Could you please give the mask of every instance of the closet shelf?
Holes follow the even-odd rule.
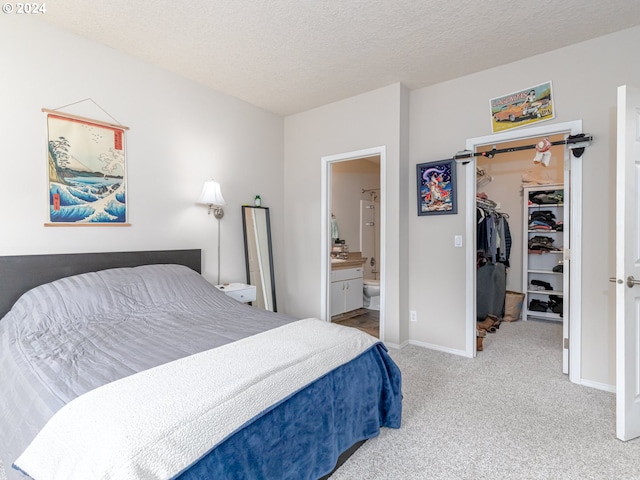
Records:
[[[563,296],[563,292],[562,291],[552,290],[527,290],[527,293],[535,294],[548,295],[552,295]]]
[[[566,229],[555,230],[556,222],[561,221],[568,226],[568,218],[564,202],[544,204],[527,203],[537,195],[552,191],[564,195],[564,186],[560,184],[551,186],[523,186],[523,193],[524,204],[523,213],[523,291],[526,295],[524,307],[523,319],[532,318],[563,322],[562,312],[569,314],[563,299],[568,287],[568,276],[564,268],[558,269],[558,265],[563,265],[564,246],[558,244],[567,244]],[[537,243],[532,240],[538,237],[547,237],[547,242],[540,240],[541,246],[555,246],[555,250],[530,250],[528,245]],[[552,228],[548,230],[531,228],[532,222],[536,219]],[[538,302],[548,302],[549,306],[546,311],[540,311],[535,308],[543,309]],[[537,290],[538,285],[545,286],[549,290]],[[548,215],[537,212],[549,211]],[[556,200],[563,200],[559,196]]]
[[[527,316],[535,318],[541,318],[549,320],[560,321],[564,320],[563,319],[560,315],[552,312],[543,312],[537,311],[527,310]]]
[[[542,209],[548,207],[563,207],[564,205],[563,203],[547,204],[536,204],[534,203],[527,206],[530,208],[537,208]]]
[[[563,272],[554,272],[551,270],[534,269],[530,269],[529,268],[528,273],[541,274],[562,275],[563,275]]]

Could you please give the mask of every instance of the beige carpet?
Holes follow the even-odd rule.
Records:
[[[531,321],[503,324],[497,333],[488,335],[484,342],[485,349],[475,360],[412,346],[389,352],[403,371],[403,424],[400,430],[383,429],[380,436],[367,442],[332,476],[330,480],[381,479],[448,479],[465,480],[492,479],[589,480],[640,479],[640,441],[620,442],[615,437],[615,398],[613,394],[573,384],[561,372],[561,326],[554,323]]]

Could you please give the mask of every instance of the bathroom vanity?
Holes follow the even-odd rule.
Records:
[[[331,282],[330,286],[331,298],[331,315],[332,317],[363,308],[363,265],[366,259],[357,254],[350,253],[349,259],[332,259],[331,266]]]
[[[363,306],[363,267],[358,268],[351,268],[332,270],[331,275],[331,317],[350,311],[358,309]]]

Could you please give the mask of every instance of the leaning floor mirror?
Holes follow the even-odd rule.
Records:
[[[276,312],[276,300],[270,225],[269,209],[264,207],[242,206],[247,282],[256,287],[256,300],[252,306]]]

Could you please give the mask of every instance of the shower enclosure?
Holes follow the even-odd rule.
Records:
[[[370,200],[360,200],[360,249],[362,256],[367,258],[364,268],[364,278],[373,279],[379,279],[380,238],[380,205],[377,192],[378,189],[363,190],[362,193],[369,193]]]

